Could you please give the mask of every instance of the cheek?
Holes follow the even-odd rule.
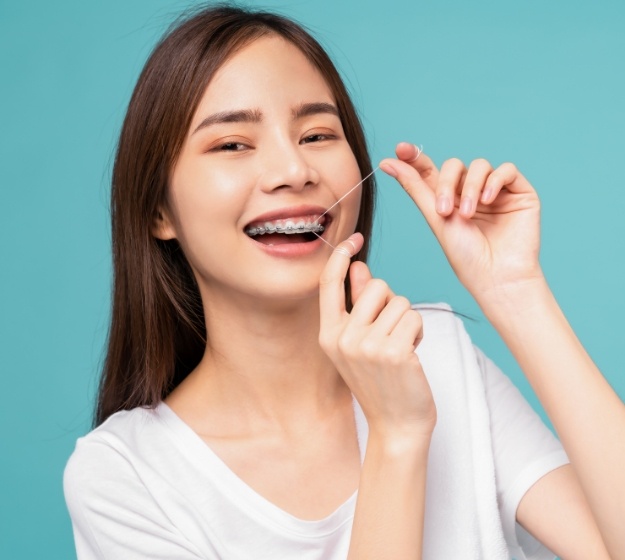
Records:
[[[359,216],[361,197],[361,190],[358,188],[346,197],[342,202],[343,208],[344,208],[342,212],[347,213],[349,217],[347,221],[349,226],[349,234],[355,232]]]
[[[241,171],[210,167],[205,162],[193,165],[188,165],[176,172],[172,179],[170,195],[177,214],[177,227],[184,229],[195,227],[199,224],[208,224],[222,222],[232,222],[240,212],[248,195],[246,186],[249,182]]]
[[[247,199],[246,183],[240,172],[227,172],[223,170],[196,165],[178,169],[171,181],[170,199],[177,239],[194,270],[202,274],[212,269],[236,250],[234,233],[238,231],[238,222]]]
[[[350,149],[349,152],[338,164],[334,166],[329,175],[335,185],[334,190],[336,199],[340,201],[338,205],[342,214],[347,221],[355,227],[358,217],[359,210],[362,191],[362,185],[357,186],[362,180],[357,162],[353,154]]]

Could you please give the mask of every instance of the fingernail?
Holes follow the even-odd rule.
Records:
[[[391,165],[387,163],[385,163],[380,165],[380,168],[389,175],[395,178],[397,178],[398,174],[397,170]]]
[[[437,198],[436,209],[439,214],[444,214],[448,213],[451,208],[451,203],[447,196],[442,195]]]
[[[484,203],[489,201],[492,196],[493,190],[492,188],[488,187],[483,191],[481,198],[481,201]]]
[[[467,197],[466,197],[462,199],[460,210],[462,214],[469,215],[471,214],[473,205],[471,199]]]

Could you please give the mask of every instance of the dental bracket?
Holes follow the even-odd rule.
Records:
[[[316,223],[311,223],[311,224],[278,226],[274,227],[270,226],[266,227],[261,226],[249,228],[246,232],[249,236],[263,235],[266,233],[277,233],[290,235],[294,234],[309,233],[320,233],[324,231],[324,226]]]

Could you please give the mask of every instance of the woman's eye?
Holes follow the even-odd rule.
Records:
[[[305,144],[308,143],[318,142],[326,140],[333,138],[333,136],[328,134],[313,134],[303,138],[301,142]]]
[[[227,142],[222,144],[221,144],[214,149],[217,151],[240,151],[245,149],[247,147],[243,144],[238,142]]]

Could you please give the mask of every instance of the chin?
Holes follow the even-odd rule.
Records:
[[[262,306],[265,301],[269,306],[288,307],[299,306],[308,307],[312,304],[318,305],[319,293],[319,281],[320,271],[313,278],[309,273],[305,279],[295,277],[267,279],[267,281],[257,285],[250,295],[253,300],[253,306],[258,307]]]

